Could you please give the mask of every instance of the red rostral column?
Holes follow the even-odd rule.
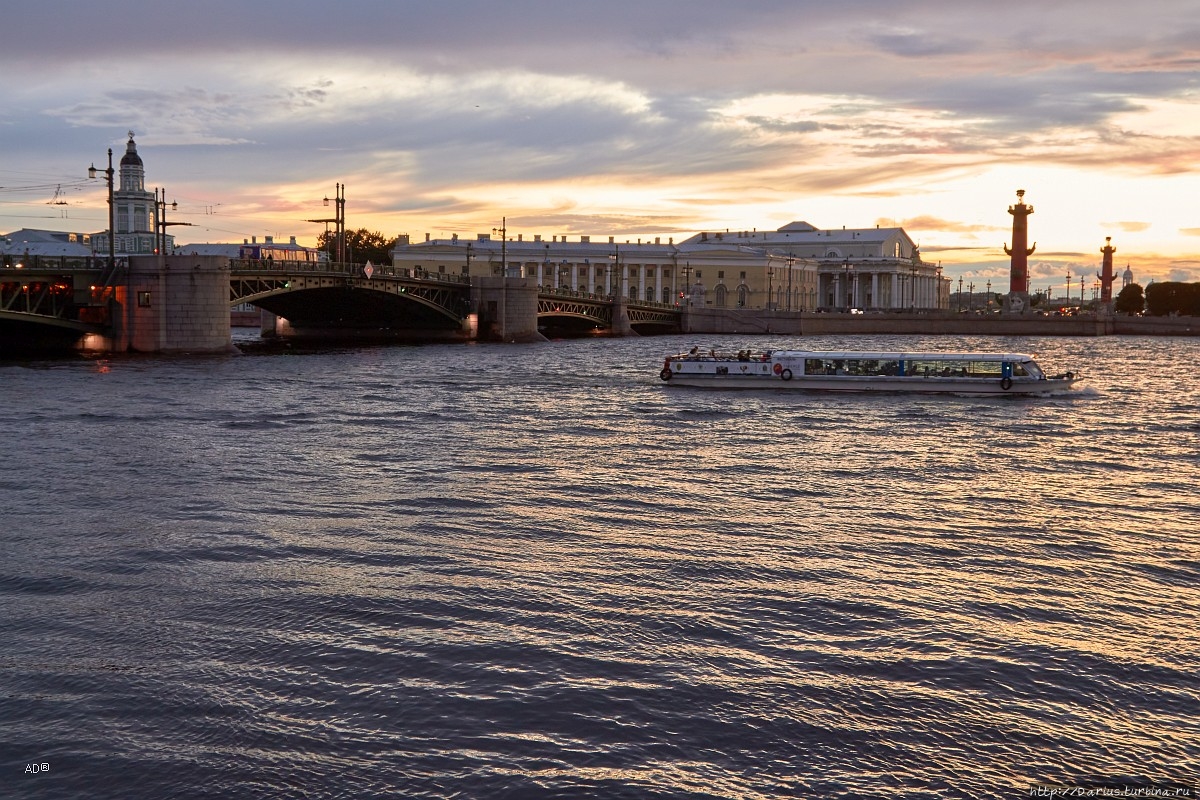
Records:
[[[1112,285],[1115,279],[1113,268],[1113,255],[1117,249],[1111,246],[1111,237],[1106,237],[1106,246],[1100,250],[1103,255],[1102,273],[1096,273],[1101,283],[1101,302],[1108,303],[1112,301]]]
[[[1013,216],[1012,249],[1005,245],[1004,252],[1011,257],[1010,276],[1010,294],[1017,294],[1023,297],[1028,295],[1028,257],[1036,250],[1036,243],[1031,247],[1027,247],[1028,236],[1027,232],[1028,226],[1027,217],[1034,212],[1033,207],[1023,202],[1024,190],[1020,188],[1017,192],[1018,203],[1008,208],[1008,213]]]

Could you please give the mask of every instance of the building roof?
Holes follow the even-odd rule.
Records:
[[[0,252],[7,254],[22,255],[26,253],[36,256],[55,256],[84,257],[93,255],[90,244],[85,243],[90,234],[24,228],[0,237]]]
[[[743,257],[765,257],[772,248],[760,242],[744,243],[725,241],[711,241],[706,243],[680,244],[652,240],[633,242],[568,240],[565,236],[547,240],[543,239],[509,238],[506,242],[481,234],[478,238],[433,239],[405,244],[397,244],[393,252],[419,253],[423,251],[444,253],[463,252],[469,247],[474,258],[499,257],[503,248],[509,261],[532,262],[549,260],[557,261],[567,256],[599,262],[607,262],[618,255],[623,263],[662,262],[694,256],[739,255]]]
[[[136,144],[133,137],[133,132],[130,131],[126,154],[121,158],[120,167],[130,166],[143,167],[143,162],[136,149]]]
[[[174,252],[181,254],[207,256],[222,256],[232,258],[239,258],[241,254],[241,247],[255,244],[283,250],[300,251],[312,251],[316,249],[297,244],[295,236],[291,236],[288,242],[276,242],[273,236],[266,236],[263,242],[258,241],[257,237],[250,239],[244,239],[242,243],[206,243],[176,244]]]
[[[804,221],[793,221],[775,231],[743,231],[701,232],[685,240],[684,244],[710,243],[719,242],[775,247],[791,245],[816,245],[866,243],[882,243],[898,235],[908,238],[903,228],[895,227],[820,229]]]
[[[202,244],[192,244],[176,245],[175,250],[176,254],[185,255],[210,256],[219,256],[233,258],[239,257],[241,245],[228,243],[206,243]]]

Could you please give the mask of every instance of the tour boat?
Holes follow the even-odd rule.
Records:
[[[1030,355],[1015,353],[873,352],[780,350],[752,353],[749,349],[733,354],[710,351],[706,354],[695,350],[666,358],[659,377],[670,385],[722,388],[774,388],[850,392],[901,392],[1006,395],[1043,394],[1067,389],[1080,379],[1072,372],[1049,376]]]

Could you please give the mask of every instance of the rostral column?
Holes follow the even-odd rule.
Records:
[[[1031,247],[1027,247],[1028,216],[1034,212],[1033,207],[1023,202],[1024,190],[1020,188],[1017,192],[1018,203],[1008,208],[1008,213],[1013,216],[1012,249],[1005,245],[1004,252],[1011,257],[1009,302],[1016,298],[1021,298],[1021,308],[1028,308],[1028,257],[1036,250],[1036,243]]]
[[[1101,302],[1108,303],[1112,301],[1112,287],[1115,277],[1113,270],[1113,255],[1117,249],[1111,246],[1111,237],[1106,237],[1106,246],[1100,250],[1103,255],[1102,273],[1097,273],[1097,278],[1099,278],[1101,283]]]

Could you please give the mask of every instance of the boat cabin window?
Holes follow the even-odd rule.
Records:
[[[990,361],[947,359],[914,359],[905,362],[905,375],[923,377],[985,378],[989,379],[1002,377],[1002,361]]]
[[[882,359],[844,359],[822,358],[807,358],[805,362],[805,375],[837,375],[872,376],[895,375],[899,374],[899,361]]]

